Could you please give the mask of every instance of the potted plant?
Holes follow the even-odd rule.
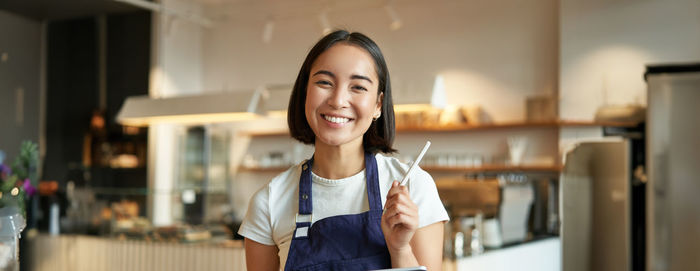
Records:
[[[21,143],[20,153],[10,167],[5,162],[4,152],[0,151],[0,270],[19,270],[19,256],[18,241],[20,234],[26,225],[26,200],[36,192],[38,153],[38,148],[36,144],[30,141],[26,141]]]

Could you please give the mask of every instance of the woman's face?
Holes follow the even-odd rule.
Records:
[[[374,117],[381,113],[381,103],[382,95],[378,96],[378,81],[373,58],[364,49],[351,45],[339,43],[334,45],[319,56],[312,64],[309,79],[305,104],[305,114],[308,122],[316,137],[316,144],[326,144],[330,146],[341,146],[349,143],[362,145],[363,134],[367,131]]]

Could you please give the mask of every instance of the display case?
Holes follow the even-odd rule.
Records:
[[[220,243],[232,239],[239,223],[233,217],[229,193],[231,189],[230,158],[231,144],[230,128],[222,125],[208,125],[206,126],[176,126],[173,135],[172,155],[173,171],[170,175],[172,184],[169,189],[161,189],[149,185],[149,168],[140,162],[131,167],[114,167],[93,165],[89,167],[77,166],[72,169],[68,184],[65,189],[59,189],[54,193],[42,196],[42,209],[49,210],[55,205],[60,212],[60,222],[51,222],[48,218],[43,221],[43,230],[54,229],[62,234],[83,234],[121,239],[191,243]],[[171,222],[165,225],[155,223],[149,213],[149,205],[154,197],[165,198],[169,206],[167,210]],[[153,208],[163,208],[163,206],[153,206]],[[145,137],[141,137],[145,145]]]
[[[229,171],[231,140],[231,133],[229,128],[225,126],[207,125],[209,126],[191,126],[178,128],[176,167],[173,204],[173,217],[175,221],[180,221],[190,224],[201,224],[221,220],[230,210],[229,190],[231,192],[231,176]]]

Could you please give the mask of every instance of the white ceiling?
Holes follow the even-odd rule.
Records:
[[[400,1],[390,0],[354,0],[350,1],[342,0],[194,0],[202,5],[204,12],[208,17],[218,21],[252,21],[272,19],[279,20],[296,18],[308,16],[317,16],[324,10],[330,14],[349,12],[357,12],[366,9],[372,9],[381,8],[388,4],[395,5],[402,5],[425,0],[404,0]]]

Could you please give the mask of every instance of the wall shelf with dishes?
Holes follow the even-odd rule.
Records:
[[[543,163],[522,163],[515,165],[511,165],[506,161],[490,160],[478,155],[454,154],[443,153],[438,155],[430,155],[421,163],[421,167],[427,171],[440,174],[469,173],[519,173],[534,174],[538,173],[557,174],[563,169],[554,157]],[[557,133],[557,129],[573,127],[579,127],[583,128],[590,127],[634,127],[638,123],[626,122],[601,122],[585,121],[553,120],[551,121],[532,121],[472,124],[468,123],[445,125],[400,126],[396,128],[398,137],[402,138],[400,134],[418,136],[423,133],[452,134],[466,132],[478,132],[511,133],[528,130],[541,131],[547,131],[547,133]],[[255,173],[270,173],[281,172],[289,168],[294,163],[287,161],[284,165],[264,163],[243,163],[238,168],[238,172]],[[285,129],[262,132],[252,131],[239,132],[239,135],[254,138],[269,138],[268,140],[285,137],[289,137],[288,131]],[[447,161],[456,156],[453,162]],[[290,137],[288,141],[294,141]]]
[[[396,128],[397,132],[452,132],[486,130],[504,129],[517,128],[550,128],[573,127],[596,127],[600,126],[629,127],[633,127],[637,125],[637,123],[627,122],[596,122],[578,121],[557,120],[553,121],[535,121],[513,122],[474,124],[464,123],[466,124],[442,125],[408,126],[399,126]]]
[[[560,173],[563,167],[556,165],[549,166],[527,165],[512,166],[506,165],[484,165],[482,166],[469,167],[457,166],[422,166],[423,169],[430,172],[448,172],[471,173],[488,173],[492,172],[513,173]]]
[[[289,168],[291,166],[281,166],[261,167],[257,167],[239,166],[238,168],[238,172],[261,172],[259,173],[268,172],[281,172]]]

